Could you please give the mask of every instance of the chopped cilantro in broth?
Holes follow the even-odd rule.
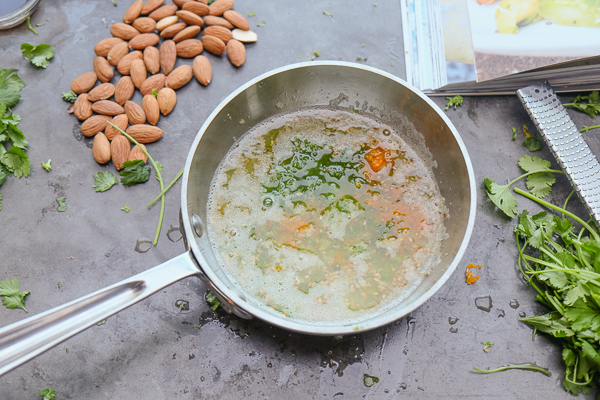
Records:
[[[443,221],[446,210],[430,170],[393,128],[379,121],[346,111],[313,108],[279,116],[252,129],[225,157],[213,179],[209,200],[208,227],[212,245],[224,268],[238,286],[257,301],[294,318],[316,322],[351,320],[381,312],[409,294],[439,260],[442,240],[445,236]]]

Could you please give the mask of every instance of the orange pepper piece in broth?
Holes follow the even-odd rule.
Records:
[[[376,173],[378,172],[391,162],[385,156],[386,152],[384,149],[378,146],[365,154],[364,158],[368,162],[371,169]]]

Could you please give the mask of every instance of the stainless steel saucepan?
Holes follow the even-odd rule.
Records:
[[[430,99],[391,74],[369,67],[352,63],[327,61],[296,64],[276,69],[249,81],[225,99],[211,114],[200,129],[187,157],[183,178],[181,202],[181,224],[187,252],[147,271],[64,305],[0,329],[0,375],[8,371],[81,331],[169,285],[191,275],[198,277],[222,300],[223,309],[242,318],[257,317],[271,324],[300,333],[320,335],[340,335],[365,331],[385,325],[409,313],[426,301],[445,283],[457,266],[466,248],[473,228],[476,205],[476,192],[471,162],[460,136],[447,117]],[[425,144],[436,165],[433,170],[449,213],[446,223],[448,237],[443,243],[441,261],[409,296],[396,306],[370,318],[348,323],[326,324],[292,319],[254,301],[233,285],[216,260],[205,227],[208,192],[214,172],[229,149],[249,128],[275,115],[308,106],[326,106],[349,110],[357,109],[393,125],[402,121],[412,124],[422,136],[409,138]]]

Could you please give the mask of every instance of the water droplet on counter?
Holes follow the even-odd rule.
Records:
[[[402,382],[399,386],[400,388],[405,390],[407,388],[407,384],[406,382]]]
[[[448,318],[448,320],[449,324],[453,325],[457,323],[459,320],[460,319],[454,316],[452,316]]]
[[[111,254],[107,252],[106,254],[105,252],[105,257],[108,257],[106,258],[110,257]]]
[[[147,238],[141,238],[136,241],[135,251],[136,251],[140,253],[145,253],[149,251],[151,249],[152,245],[152,240]]]
[[[484,296],[476,297],[475,302],[476,307],[481,310],[486,312],[490,312],[492,308],[492,299],[490,295],[488,295]]]
[[[498,318],[504,318],[505,316],[505,311],[502,309],[498,309],[499,312],[500,310],[500,315],[499,313]]]
[[[511,308],[516,309],[519,307],[519,302],[515,299],[511,299],[513,300],[510,300],[509,304]]]
[[[448,330],[452,333],[456,333],[458,332],[458,328],[454,327],[452,327]]]
[[[526,313],[524,312],[520,312],[519,315],[519,317],[523,318],[526,317]]]
[[[389,136],[391,133],[392,132],[388,129],[384,129],[382,133],[384,134],[382,135]]]
[[[171,225],[166,234],[169,240],[173,242],[177,242],[182,239],[182,236],[181,231],[179,226],[175,227]]]

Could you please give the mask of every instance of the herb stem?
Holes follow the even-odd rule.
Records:
[[[476,371],[482,373],[491,373],[512,369],[517,369],[534,370],[542,373],[548,376],[550,376],[550,372],[547,370],[543,368],[530,365],[507,365],[509,366],[505,366],[494,369],[489,370],[485,370],[474,367],[472,368]]]
[[[38,35],[38,32],[32,27],[31,22],[31,18],[29,15],[26,20],[28,28],[35,34]]]
[[[168,186],[148,204],[147,207],[148,208],[157,201],[160,197],[165,195],[166,193],[175,183],[182,175],[184,171],[184,167],[169,184]]]
[[[589,130],[597,128],[600,128],[600,125],[595,125],[591,126],[585,126],[579,130],[581,131],[579,132],[587,132]]]
[[[531,175],[543,172],[564,174],[564,171],[558,170],[549,169],[547,170],[537,170],[528,172],[518,177],[509,183],[507,186],[511,186],[518,181]],[[516,191],[517,189],[518,188],[513,189]]]

